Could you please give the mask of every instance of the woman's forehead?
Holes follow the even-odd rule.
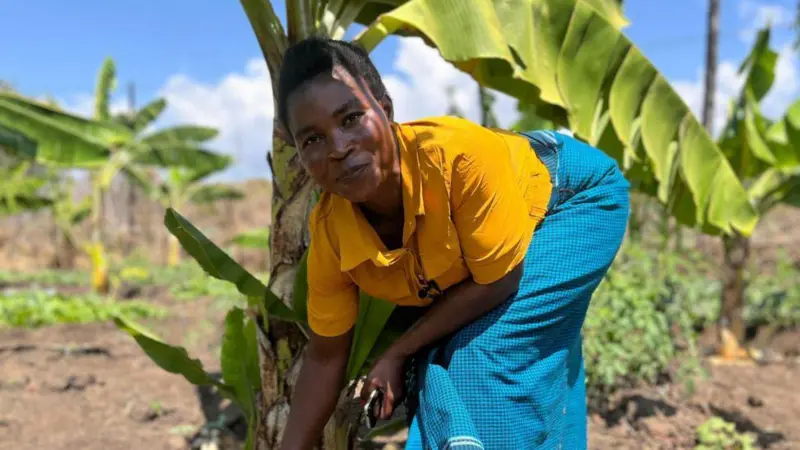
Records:
[[[371,104],[366,86],[353,77],[343,69],[336,68],[330,73],[320,74],[301,86],[288,97],[289,112],[288,116],[291,127],[296,129],[314,117],[325,116],[331,117],[341,114],[345,110],[354,106]]]

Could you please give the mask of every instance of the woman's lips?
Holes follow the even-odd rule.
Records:
[[[337,177],[337,181],[342,182],[346,182],[351,181],[359,177],[365,170],[368,166],[368,164],[359,164],[345,170]]]

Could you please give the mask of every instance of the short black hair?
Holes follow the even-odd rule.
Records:
[[[331,72],[338,65],[354,78],[361,76],[366,82],[373,96],[379,100],[392,102],[379,73],[369,57],[368,53],[359,45],[345,41],[337,40],[319,36],[311,36],[294,44],[286,50],[279,76],[277,98],[278,117],[283,126],[288,129],[288,110],[287,99],[293,91],[318,75]]]

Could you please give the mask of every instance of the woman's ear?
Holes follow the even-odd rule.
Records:
[[[381,105],[389,121],[392,122],[394,121],[393,113],[394,113],[393,107],[393,103],[391,99],[388,95],[384,95],[380,102]]]

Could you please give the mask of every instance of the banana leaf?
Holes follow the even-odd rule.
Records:
[[[37,154],[37,147],[36,142],[30,139],[24,135],[10,128],[0,125],[0,150],[4,150],[11,155],[27,159],[35,159]]]
[[[279,319],[296,322],[296,316],[286,305],[259,280],[218,247],[189,221],[172,208],[168,208],[165,214],[164,223],[170,233],[178,239],[182,247],[197,261],[207,274],[217,279],[229,282],[235,285],[238,291],[248,299],[248,304]]]
[[[166,108],[167,104],[166,100],[162,98],[155,99],[137,111],[132,119],[131,128],[136,132],[140,132],[157,119]]]
[[[60,111],[48,106],[8,92],[0,92],[0,125],[19,133],[36,143],[37,153],[37,160],[55,165],[74,167],[96,167],[103,164],[110,154],[113,146],[125,144],[131,137],[130,131],[113,122],[95,121]]]
[[[739,231],[747,236],[752,232],[758,217],[733,169],[721,151],[676,92],[652,64],[619,29],[627,22],[612,2],[581,0],[410,0],[371,19],[361,14],[360,20],[371,20],[370,25],[356,39],[369,50],[389,34],[402,33],[420,36],[439,51],[445,59],[483,85],[515,97],[525,103],[544,103],[565,110],[575,136],[594,145],[603,142],[602,149],[611,154],[642,158],[649,170],[638,169],[627,174],[648,177],[642,180],[630,180],[636,185],[658,185],[655,194],[677,219],[689,226],[698,226],[711,233]]]

